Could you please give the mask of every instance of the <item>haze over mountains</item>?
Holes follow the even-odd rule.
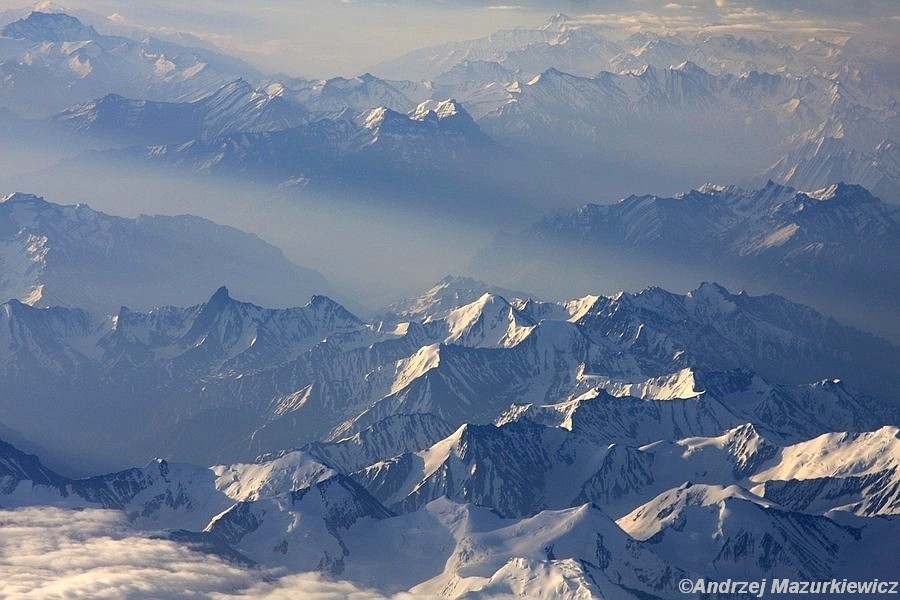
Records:
[[[840,182],[863,185],[894,212],[898,195],[896,85],[879,74],[889,67],[892,40],[873,42],[862,36],[797,38],[786,32],[771,36],[680,32],[667,35],[648,30],[628,35],[587,20],[557,16],[540,28],[503,31],[489,37],[415,53],[375,70],[391,79],[365,73],[355,78],[310,79],[268,76],[210,50],[106,35],[66,15],[37,13],[5,25],[5,108],[34,116],[39,109],[18,77],[49,89],[64,85],[68,95],[33,122],[9,116],[18,133],[12,165],[23,151],[45,152],[30,168],[17,168],[3,186],[52,197],[65,193],[107,212],[187,211],[251,231],[276,242],[298,263],[314,252],[320,261],[358,250],[312,238],[316,229],[333,226],[336,201],[366,212],[372,206],[383,215],[354,237],[397,235],[391,224],[409,220],[413,231],[434,215],[455,220],[459,235],[440,242],[462,256],[458,262],[402,279],[380,264],[378,279],[398,282],[377,304],[408,295],[451,270],[463,271],[472,255],[472,239],[486,246],[496,230],[519,231],[553,208],[614,201],[633,194],[671,196],[710,183],[758,189],[770,179],[808,193]],[[166,186],[151,203],[121,198],[122,187],[147,187],[146,172]],[[353,259],[316,266],[345,287],[362,273],[353,271]],[[323,220],[300,235],[281,218],[288,206]],[[736,278],[732,285],[786,294],[805,302],[811,297],[781,284],[765,289]],[[404,232],[406,246],[430,251],[421,238],[439,235],[434,226],[426,235]],[[651,277],[637,285],[618,272],[606,291],[657,282]],[[561,287],[572,291],[580,282],[570,277]],[[158,69],[156,63],[164,59],[176,66]],[[831,311],[842,299],[818,306]],[[683,290],[709,277],[693,277]],[[105,75],[107,59],[116,69]]]
[[[54,204],[36,196],[18,193],[0,199],[0,295],[36,306],[63,306],[81,308],[100,314],[115,313],[123,304],[135,309],[147,310],[168,302],[191,304],[208,297],[209,289],[227,283],[251,299],[289,306],[301,298],[330,290],[322,274],[295,265],[286,260],[280,250],[249,234],[192,216],[143,216],[133,219],[115,217],[94,211],[86,205],[65,206]]]
[[[583,198],[602,179],[606,201],[633,190],[628,185],[641,172],[649,189],[672,191],[717,177],[736,182],[769,177],[802,189],[815,189],[841,180],[864,185],[880,196],[898,194],[896,87],[873,71],[890,45],[840,43],[812,39],[797,47],[773,41],[736,38],[731,34],[697,39],[682,34],[666,37],[647,33],[618,40],[605,28],[559,17],[537,30],[514,30],[487,38],[411,55],[405,61],[421,64],[420,54],[441,62],[421,80],[385,80],[366,74],[357,79],[268,79],[252,69],[197,49],[164,46],[129,53],[111,76],[100,72],[108,53],[137,51],[123,38],[108,38],[68,16],[37,13],[6,26],[8,76],[4,105],[26,116],[38,114],[27,87],[15,78],[27,78],[36,85],[65,85],[70,94],[44,116],[67,108],[57,119],[79,130],[137,144],[186,141],[236,131],[275,131],[349,112],[352,117],[379,106],[406,114],[425,100],[458,100],[493,140],[520,153],[550,148],[566,157],[556,168],[580,169],[589,163],[601,176],[569,191]],[[224,103],[241,118],[231,124],[214,106]],[[103,120],[127,110],[130,116],[111,129]],[[198,102],[159,105],[152,101],[204,98]],[[739,157],[726,151],[737,143],[744,148]],[[166,122],[162,128],[143,123],[148,119]],[[101,89],[129,99],[102,97]],[[403,71],[404,59],[386,71]]]
[[[621,281],[625,287],[639,288],[654,282],[677,289],[704,276],[757,293],[783,293],[852,323],[896,340],[900,334],[895,313],[900,292],[900,232],[894,210],[860,186],[838,184],[812,192],[803,192],[771,182],[756,190],[710,185],[673,197],[631,196],[611,205],[587,204],[573,211],[559,212],[541,219],[518,234],[501,235],[475,259],[473,269],[485,279],[546,294],[561,289],[573,294],[583,291],[578,281]],[[579,278],[555,276],[563,268],[576,270]]]
[[[897,41],[872,20],[900,18],[878,2],[852,21],[836,7],[788,11],[751,3],[696,7],[647,3],[569,4],[578,14],[536,18],[537,2],[517,7],[321,4],[315,77],[266,73],[261,57],[305,42],[276,36],[306,6],[174,6],[164,0],[128,7],[87,0],[72,12],[47,4],[0,15],[0,596],[40,595],[267,597],[317,595],[391,597],[680,598],[680,579],[890,580],[900,501],[900,287]],[[356,45],[369,47],[370,72],[318,74]],[[447,21],[412,53],[407,43],[435,14]],[[346,39],[363,14],[366,33],[329,57],[325,38]],[[465,14],[479,20],[468,42],[448,34]],[[488,23],[511,23],[532,22],[479,37]],[[328,28],[339,12],[347,29]]]

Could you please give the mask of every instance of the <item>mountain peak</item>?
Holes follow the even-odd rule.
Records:
[[[877,198],[862,186],[854,184],[848,184],[843,181],[815,191],[806,193],[805,195],[816,200],[823,201],[833,201],[849,203],[878,202]]]
[[[311,296],[308,306],[318,309],[327,309],[332,310],[343,309],[343,307],[337,302],[325,295],[316,294],[316,295]]]
[[[540,78],[559,78],[568,76],[571,77],[570,75],[559,69],[551,66],[541,73]]]
[[[41,485],[60,486],[64,484],[64,478],[44,466],[36,456],[23,452],[0,438],[0,493],[7,493],[13,490],[20,481],[28,481],[33,485]]]
[[[692,297],[716,295],[721,297],[730,296],[731,294],[726,288],[719,284],[714,282],[703,281],[697,288],[689,293]]]
[[[564,28],[572,22],[572,17],[560,12],[553,15],[546,24],[542,26],[542,30],[559,30]]]
[[[439,120],[456,116],[460,114],[465,114],[464,110],[455,99],[447,99],[442,101],[430,100],[420,103],[410,116],[413,120],[423,120],[433,115]]]
[[[481,130],[467,111],[463,108],[459,102],[452,98],[440,101],[434,100],[428,100],[419,104],[415,110],[410,113],[409,118],[414,121],[431,122],[438,125],[442,129],[462,133],[467,133],[478,136],[482,134]]]
[[[743,193],[742,189],[736,186],[729,186],[711,182],[706,182],[694,190],[705,195],[722,194],[730,191],[736,193]]]
[[[469,277],[449,275],[439,281],[423,294],[414,298],[406,299],[391,305],[388,309],[403,317],[438,318],[445,316],[452,310],[471,303],[483,297],[486,292],[506,298],[529,298],[531,294],[507,289],[492,285]]]
[[[365,128],[372,130],[378,129],[382,127],[387,123],[393,122],[404,121],[408,120],[408,117],[384,106],[380,106],[372,109],[363,114],[362,120]]]
[[[737,306],[732,300],[733,296],[727,289],[718,284],[704,281],[694,290],[688,293],[687,297],[712,310],[714,314],[725,314],[733,312]]]
[[[334,319],[345,322],[358,325],[362,323],[358,317],[349,311],[342,305],[326,295],[313,295],[310,300],[307,306],[313,310],[319,319],[325,319],[329,320]]]
[[[708,75],[710,74],[697,64],[689,60],[686,60],[670,68],[673,71],[679,71],[687,74]]]
[[[82,41],[94,39],[99,35],[93,27],[86,26],[76,18],[63,13],[50,13],[34,11],[27,17],[11,23],[4,27],[0,33],[5,37],[36,42],[50,41],[51,42]]]
[[[92,102],[96,105],[99,105],[107,103],[117,104],[129,100],[119,94],[111,92]]]
[[[198,339],[204,335],[222,316],[226,309],[233,301],[230,296],[227,287],[221,285],[205,304],[203,304],[190,330],[187,335],[189,339]]]
[[[208,304],[220,304],[230,300],[229,290],[225,285],[219,287],[207,303]]]
[[[43,204],[47,204],[46,200],[43,197],[32,194],[20,192],[14,192],[4,197],[0,198],[0,204],[10,204],[24,203]]]

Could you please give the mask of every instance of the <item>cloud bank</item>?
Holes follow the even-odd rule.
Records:
[[[131,528],[121,512],[100,509],[70,510],[47,507],[35,507],[15,510],[0,510],[0,598],[32,599],[86,597],[99,600],[153,598],[162,600],[179,598],[258,598],[268,600],[303,598],[318,600],[349,598],[356,600],[380,600],[386,597],[371,591],[362,590],[348,582],[328,581],[313,573],[280,577],[278,573],[234,565],[212,556],[193,551],[172,541],[152,538]]]

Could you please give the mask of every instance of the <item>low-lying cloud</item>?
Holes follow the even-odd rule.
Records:
[[[96,509],[70,510],[48,507],[34,507],[17,510],[0,510],[0,597],[27,599],[86,597],[96,599],[161,598],[261,598],[269,600],[291,598],[375,600],[385,598],[373,591],[361,590],[349,582],[329,581],[314,573],[278,577],[281,573],[238,566],[167,540],[153,538],[130,527],[123,514],[117,511]]]

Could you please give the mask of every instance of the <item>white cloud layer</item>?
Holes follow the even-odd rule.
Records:
[[[96,599],[254,598],[270,600],[301,598],[319,600],[345,598],[371,600],[385,598],[374,592],[361,590],[351,583],[328,581],[315,574],[303,574],[277,578],[273,572],[240,567],[209,555],[193,551],[174,542],[151,538],[130,528],[121,512],[90,509],[76,511],[47,507],[0,511],[0,598],[35,599],[82,597]]]

